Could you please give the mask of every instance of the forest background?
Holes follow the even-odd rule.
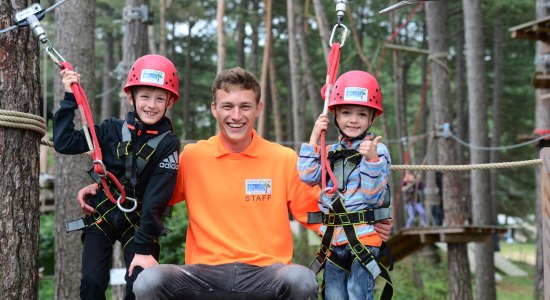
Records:
[[[98,123],[109,116],[123,115],[126,108],[119,100],[125,77],[124,52],[133,50],[123,48],[125,16],[124,7],[148,6],[147,32],[143,37],[150,53],[163,53],[174,62],[179,71],[181,100],[173,108],[170,116],[183,144],[206,138],[216,133],[216,124],[210,114],[211,82],[220,69],[241,65],[262,80],[266,111],[258,125],[258,131],[266,138],[296,149],[306,140],[323,104],[320,90],[325,82],[330,33],[337,20],[334,1],[270,1],[248,0],[224,1],[98,1],[83,1],[79,9],[94,16],[93,47],[80,50],[79,54],[93,58],[93,79],[82,86],[87,93]],[[533,146],[510,148],[501,148],[534,139],[536,103],[532,80],[536,66],[546,62],[535,59],[535,46],[531,41],[512,40],[508,28],[535,19],[536,6],[533,0],[482,1],[482,24],[477,28],[483,32],[483,62],[485,67],[486,105],[480,107],[486,114],[486,126],[482,130],[490,144],[478,145],[468,142],[472,129],[469,123],[470,106],[467,91],[464,22],[462,1],[447,1],[448,11],[445,21],[447,50],[444,56],[447,60],[450,80],[451,138],[458,155],[457,164],[471,164],[471,146],[495,147],[500,162],[517,161],[537,158],[539,154]],[[382,141],[388,145],[394,165],[427,164],[431,153],[436,152],[435,142],[439,124],[435,122],[430,84],[433,80],[429,65],[436,57],[428,57],[427,52],[410,49],[428,49],[426,10],[423,5],[412,5],[388,15],[378,14],[392,1],[361,1],[351,0],[342,22],[352,31],[341,49],[340,73],[355,69],[366,70],[376,75],[383,91],[384,115],[374,126],[373,133],[384,137]],[[496,185],[487,178],[486,185],[492,187],[487,201],[494,203],[492,215],[501,214],[534,223],[537,181],[533,168],[519,168],[491,173]],[[65,220],[55,220],[55,214],[41,215],[40,266],[45,267],[45,274],[53,275],[59,263],[59,246],[54,245],[55,234],[63,233],[54,223],[62,224]],[[181,206],[166,225],[173,230],[163,241],[162,262],[181,263],[184,257],[186,217]],[[40,58],[42,95],[45,102],[44,112],[54,112],[60,97],[57,68],[42,53]],[[470,173],[461,171],[460,178],[465,218],[471,220]],[[63,15],[48,14],[42,22],[52,41],[60,42],[58,24]],[[44,171],[54,176],[70,171],[60,169],[59,158],[49,154]],[[398,189],[393,188],[396,211],[396,230],[403,226],[404,217]],[[271,15],[272,42],[267,44],[266,14]],[[398,187],[402,172],[394,171],[391,175],[392,187]],[[297,262],[308,263],[312,255],[297,253]],[[338,135],[333,126],[327,137],[332,142]],[[264,53],[269,53],[269,65],[264,65]],[[55,3],[51,0],[41,2],[45,8]],[[73,196],[66,196],[74,200],[62,203],[76,206]],[[79,217],[70,213],[62,216],[67,219]],[[64,30],[78,30],[78,23]],[[439,164],[446,164],[445,157],[439,157]],[[82,168],[67,168],[82,174]],[[425,173],[427,180],[435,178]]]

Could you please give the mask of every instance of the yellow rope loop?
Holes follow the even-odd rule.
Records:
[[[395,171],[403,171],[407,170],[418,171],[442,171],[446,172],[453,171],[485,170],[490,169],[496,169],[511,168],[538,165],[542,164],[542,159],[532,159],[534,160],[520,161],[515,162],[493,163],[482,164],[462,165],[392,165],[391,169]]]
[[[450,74],[451,72],[447,65],[446,61],[448,56],[448,53],[446,52],[434,52],[436,53],[432,53],[428,56],[428,60],[431,60],[437,63],[438,64],[443,68],[444,68],[447,73]]]

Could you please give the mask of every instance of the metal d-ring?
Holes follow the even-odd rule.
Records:
[[[332,197],[333,200],[327,205],[330,209],[332,209],[332,205],[340,198],[344,198],[343,194],[338,190],[336,190],[336,191]],[[333,189],[332,187],[328,187],[324,189],[323,189],[320,194],[320,198],[322,203],[325,204],[323,196]]]
[[[129,208],[129,209],[122,206],[120,200],[121,202],[122,195],[118,197],[117,201],[117,205],[120,210],[127,213],[133,212],[137,207],[137,206],[138,203],[136,199],[130,197],[126,197],[125,199],[131,201],[135,202],[134,203],[133,207]]]

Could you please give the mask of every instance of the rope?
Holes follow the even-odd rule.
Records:
[[[462,165],[392,165],[390,169],[397,171],[413,170],[414,171],[456,171],[481,170],[494,169],[499,169],[530,166],[542,164],[542,159],[532,159],[534,160],[520,161],[515,162],[493,163],[482,164]]]
[[[432,53],[428,56],[428,60],[434,61],[436,63],[442,67],[449,75],[451,72],[449,68],[445,62],[441,59],[447,59],[448,53],[446,52],[435,52],[437,53]]]
[[[33,131],[39,133],[43,138],[47,133],[45,120],[41,117],[36,115],[16,111],[0,110],[0,127],[14,128],[28,130]],[[53,144],[50,140],[43,139],[40,141],[42,145],[53,147]]]

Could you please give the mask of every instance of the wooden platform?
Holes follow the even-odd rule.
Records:
[[[407,256],[412,254],[427,244],[431,244],[439,242],[452,243],[484,242],[490,239],[491,235],[495,233],[505,233],[507,228],[503,226],[481,226],[463,225],[465,226],[445,227],[427,227],[403,229],[389,239],[387,243],[395,262],[399,261]]]
[[[519,39],[533,40],[533,41],[537,40],[546,42],[550,42],[550,16],[525,23],[515,26],[509,29],[511,34],[512,38]]]

